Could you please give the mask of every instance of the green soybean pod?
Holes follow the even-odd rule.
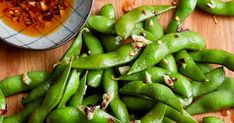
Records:
[[[222,65],[233,71],[234,71],[234,54],[232,53],[227,52],[219,49],[205,49],[195,52],[191,52],[190,54],[194,61],[202,63],[204,63],[217,64]]]
[[[210,72],[213,68],[210,64],[200,63],[196,63],[199,68],[201,71],[201,72],[205,74],[206,73]]]
[[[169,106],[168,105],[167,110],[165,114],[165,118],[166,117],[176,122],[177,123],[198,123],[189,113],[184,110],[183,111],[182,113]]]
[[[192,96],[188,98],[178,95],[176,95],[179,99],[180,103],[184,106],[182,107],[185,108],[189,106],[192,102],[193,101],[193,97]]]
[[[194,32],[187,31],[185,32],[177,33],[173,33],[166,35],[159,40],[158,42],[154,42],[148,45],[141,54],[138,58],[133,64],[128,74],[132,74],[146,69],[155,65],[160,62],[163,58],[172,53],[177,52],[183,49],[195,50],[199,50],[205,48],[205,44],[204,40],[198,33]]]
[[[158,83],[155,83],[147,84],[142,81],[135,81],[126,84],[120,89],[120,93],[130,95],[145,95],[150,97],[155,101],[160,101],[171,106],[179,111],[182,111],[183,108],[179,100],[174,94],[168,87]]]
[[[85,32],[84,34],[83,32],[84,41],[89,51],[89,53],[90,55],[101,54],[104,52],[102,45],[98,38],[94,36],[91,32]],[[101,84],[103,72],[103,70],[91,70],[93,71],[89,71],[87,78],[87,84],[88,86],[96,88],[100,86]]]
[[[79,87],[75,94],[73,95],[68,103],[68,106],[75,107],[77,107],[82,104],[85,93],[86,93],[87,87],[86,82],[87,84],[87,79],[88,71],[86,71],[85,76],[84,74],[80,81]]]
[[[137,57],[140,52],[141,51],[135,51],[131,44],[129,44],[121,47],[115,51],[103,54],[98,54],[90,56],[85,57],[81,57],[76,60],[74,60],[72,66],[73,68],[82,69],[105,69],[120,65],[131,62],[132,61]],[[134,53],[132,56],[131,53]]]
[[[144,29],[149,32],[153,34],[154,36],[154,38],[149,38],[149,35],[147,35],[149,33],[145,33],[143,32],[144,35],[146,35],[147,40],[148,39],[152,41],[156,41],[162,37],[163,35],[164,37],[164,32],[162,27],[158,21],[157,23],[157,18],[158,20],[159,16],[155,16],[155,17],[150,18],[145,21],[144,24]],[[176,63],[174,58],[169,55],[169,57],[164,60],[163,60],[159,63],[159,67],[160,66],[171,71],[172,72],[177,72],[177,68]],[[153,37],[152,35],[151,37]],[[148,38],[147,37],[148,36]]]
[[[130,121],[130,117],[126,106],[119,97],[118,90],[118,85],[117,81],[113,80],[112,77],[114,76],[114,72],[113,69],[106,69],[104,73],[103,83],[103,87],[106,94],[107,93],[109,95],[113,96],[111,101],[110,102],[110,107],[113,113],[116,117],[117,118],[122,122],[124,123],[128,123]],[[105,105],[109,105],[104,103],[103,103]]]
[[[0,123],[2,123],[4,118],[4,116],[2,115],[0,115]]]
[[[95,94],[91,95],[85,98],[84,99],[82,103],[82,105],[88,106],[91,105],[95,105],[102,100],[102,95],[100,94]]]
[[[88,25],[93,29],[101,33],[110,34],[115,34],[115,25],[116,21],[115,19],[111,19],[107,17],[96,15],[95,16],[91,16],[88,21]]]
[[[87,32],[84,32],[83,35],[84,42],[88,50],[89,54],[89,55],[100,54],[104,52],[102,45],[98,38],[93,35],[91,31]]]
[[[224,121],[216,117],[212,116],[207,116],[209,117],[203,117],[202,119],[202,123],[226,123]]]
[[[83,114],[83,113],[80,109],[72,107],[67,107],[63,108],[57,109],[51,112],[47,118],[47,123],[80,123],[108,123],[112,122],[117,123],[121,123],[120,121],[112,116],[101,110],[96,107],[94,110],[95,111],[90,112],[87,114]],[[89,114],[91,114],[92,117],[86,116]]]
[[[46,93],[52,84],[56,81],[57,77],[61,75],[65,68],[65,65],[60,65],[62,64],[58,65],[54,68],[54,69],[49,77],[45,82],[38,86],[32,89],[28,94],[22,101],[23,104],[25,105],[30,103],[38,99],[38,98],[42,98]]]
[[[222,68],[217,68],[206,74],[206,75],[209,80],[210,81],[205,82],[201,82],[193,81],[191,82],[193,89],[193,97],[196,97],[204,94],[209,93],[216,90],[224,83],[225,77],[225,72],[223,68],[221,67]]]
[[[36,88],[35,88],[32,90],[31,91],[26,98],[25,97],[22,101],[23,104],[27,104],[35,100],[44,96],[50,87],[61,74],[64,70],[68,64],[69,64],[71,59],[74,58],[78,57],[81,51],[83,39],[82,38],[82,34],[84,31],[88,31],[88,29],[86,28],[82,28],[77,37],[70,47],[63,56],[60,60],[58,65],[56,65],[56,66],[51,74],[47,80],[42,84]]]
[[[220,86],[219,86],[218,90],[233,90],[234,92],[234,78],[226,77],[222,85]]]
[[[115,25],[116,32],[118,36],[123,37],[121,38],[125,39],[129,37],[136,24],[142,21],[152,17],[154,16],[162,13],[172,9],[176,7],[170,6],[160,6],[154,5],[156,6],[145,5],[147,6],[142,6],[134,9],[129,12],[120,18]]]
[[[172,33],[177,32],[178,29],[185,20],[194,10],[196,6],[197,2],[197,0],[180,0],[179,3],[179,5],[177,7],[176,12],[173,19],[171,20],[170,24],[169,24],[167,29],[167,33]]]
[[[105,50],[110,51],[114,51],[121,47],[121,40],[118,36],[112,35],[107,35],[103,34],[100,36],[102,44],[105,49]]]
[[[6,99],[2,91],[1,90],[0,88],[0,116],[5,114],[7,112],[7,108]]]
[[[146,110],[146,111],[152,109],[154,107],[155,103],[155,102],[149,99],[145,99],[137,97],[131,96],[124,96],[121,98],[122,100],[126,105],[129,110],[133,111],[137,111]]]
[[[162,123],[176,123],[174,121],[166,117],[164,117]]]
[[[181,26],[181,25],[184,21],[194,10],[196,6],[197,0],[180,0],[179,3],[179,4],[176,9],[176,12],[173,18],[169,24],[167,28],[167,34],[169,33],[173,33],[178,32],[178,30]],[[167,61],[167,62],[163,64],[161,64],[165,66],[170,70],[174,72],[178,72],[176,71],[177,69],[176,70],[175,58],[171,55],[167,56],[163,61],[160,62],[163,62]],[[168,66],[166,63],[168,62]]]
[[[41,72],[37,71],[39,72],[28,72],[24,74],[20,75],[12,76],[1,81],[0,82],[0,88],[5,96],[10,96],[19,93],[23,92],[28,91],[40,85],[45,82],[49,75],[48,72]],[[28,81],[28,83],[26,82],[23,81]]]
[[[141,123],[158,123],[162,122],[167,108],[167,105],[166,105],[162,103],[158,102],[151,111],[150,111],[140,119],[141,121]]]
[[[127,107],[133,111],[138,111],[147,110],[145,111],[152,109],[154,107],[155,103],[155,101],[147,99],[140,98],[136,97],[128,96],[124,96],[123,99],[124,102],[126,103]],[[170,119],[170,121],[172,120],[177,122],[180,123],[196,123],[198,122],[194,119],[193,118],[190,114],[185,111],[183,111],[183,113],[180,112],[173,108],[169,106],[167,106],[167,108],[164,118],[166,117]]]
[[[170,55],[168,55],[159,62],[158,65],[159,66],[168,70],[172,72],[178,72],[177,65],[175,59],[171,53]]]
[[[99,13],[101,15],[112,19],[116,19],[116,15],[115,10],[113,4],[108,4],[104,5],[101,9]]]
[[[59,103],[62,98],[63,95],[66,87],[67,82],[71,69],[71,62],[66,68],[62,74],[58,79],[56,83],[50,87],[45,96],[41,105],[36,108],[30,117],[28,122],[37,123],[43,123],[46,118],[46,117]]]
[[[156,39],[160,39],[163,35],[164,37],[164,32],[162,27],[158,21],[157,21],[159,17],[160,16],[157,16],[150,18],[146,20],[145,20],[144,24],[144,28],[147,32],[148,31],[153,34],[158,38]]]
[[[40,105],[42,101],[42,99],[38,99],[40,100],[37,100],[31,103],[27,104],[25,108],[20,112],[15,115],[4,117],[3,122],[4,123],[23,123],[27,122],[28,119],[35,109],[40,106]]]
[[[197,114],[205,113],[209,112],[216,111],[224,109],[233,107],[234,105],[234,100],[233,102],[234,96],[234,91],[230,90],[220,90],[218,91],[212,92],[205,95],[200,98],[193,103],[187,108],[186,107],[186,111],[192,115]]]
[[[132,97],[123,97],[123,100],[126,104],[129,109],[129,107],[134,110],[133,111],[149,110],[153,108],[155,104],[155,101],[146,99],[138,98],[134,97],[130,96]],[[164,118],[166,117],[170,119],[170,121],[173,120],[174,122],[183,123],[197,123],[197,122],[190,114],[183,110],[183,112],[182,113],[173,108],[169,106],[167,106],[167,110],[166,110]],[[136,110],[133,109],[138,109]]]
[[[193,80],[200,81],[204,81],[208,80],[206,76],[204,75],[200,69],[193,60],[191,56],[190,56],[186,50],[182,50],[177,53],[175,53],[175,58],[178,66],[179,72],[188,77],[192,79]],[[197,74],[194,74],[195,73]]]
[[[197,5],[198,7],[204,11],[209,13],[211,14],[218,15],[233,16],[234,16],[234,1],[223,2],[222,0],[198,0]]]
[[[186,78],[182,75],[178,73],[174,73],[164,69],[157,67],[151,67],[144,71],[139,72],[134,74],[128,75],[123,75],[119,78],[116,78],[120,80],[135,81],[143,81],[157,83],[164,83],[172,89],[172,90],[181,95],[188,98],[192,96],[192,86],[188,79]]]
[[[61,100],[57,107],[59,108],[64,107],[69,100],[70,98],[71,97],[75,94],[79,86],[80,82],[79,80],[80,74],[76,69],[73,69],[70,74],[68,80],[65,90],[65,91]]]
[[[167,74],[169,74],[170,71],[167,70],[159,67],[151,67],[147,69],[133,74],[127,75],[129,74],[124,74],[117,78],[115,79],[126,81],[140,81],[140,80],[142,81],[147,80],[147,76],[150,77],[151,81],[154,82],[160,82],[162,83],[164,81],[163,76]]]
[[[142,36],[151,41],[153,41],[153,42],[158,40],[158,38],[152,33],[143,29],[144,28],[134,28],[131,34],[131,37],[136,36]]]
[[[96,88],[100,86],[102,82],[103,72],[103,70],[90,70],[87,78],[87,85],[91,87]]]

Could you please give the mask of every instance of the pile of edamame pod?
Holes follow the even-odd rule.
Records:
[[[6,123],[41,123],[45,122],[52,123],[150,123],[194,123],[198,122],[191,116],[195,114],[205,113],[224,109],[234,107],[234,79],[225,75],[224,67],[234,71],[234,54],[218,49],[205,49],[205,42],[203,38],[199,33],[183,29],[181,25],[188,16],[192,13],[196,6],[212,14],[234,16],[234,1],[228,2],[222,2],[218,0],[180,0],[177,7],[166,5],[148,5],[135,8],[124,15],[117,20],[115,10],[111,4],[104,5],[101,9],[98,15],[94,15],[90,17],[87,24],[79,33],[75,41],[56,65],[51,73],[43,72],[27,72],[22,75],[14,76],[5,79],[0,82],[0,98],[1,122]],[[27,96],[22,99],[22,104],[26,107],[20,112],[12,116],[6,116],[2,115],[7,111],[5,97],[17,94],[23,92],[29,92]],[[176,12],[173,19],[165,32],[157,21],[161,14],[176,8]],[[202,123],[222,123],[224,121],[212,116],[203,119]],[[218,64],[220,67],[215,68],[210,64]]]

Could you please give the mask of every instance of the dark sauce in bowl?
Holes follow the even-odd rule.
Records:
[[[50,34],[54,32],[60,28],[62,23],[69,17],[72,11],[72,7],[74,3],[74,0],[0,0],[0,18],[6,25],[10,27],[16,31],[28,36],[33,37],[38,37]]]

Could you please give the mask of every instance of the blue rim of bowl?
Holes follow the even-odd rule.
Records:
[[[94,4],[94,0],[91,0],[91,3],[89,7],[89,11],[85,19],[83,20],[85,20],[81,26],[79,27],[81,28],[77,28],[74,34],[70,36],[61,43],[51,47],[47,48],[40,49],[28,48],[16,45],[7,41],[0,37],[0,41],[2,41],[7,44],[14,47],[21,49],[35,51],[40,51],[51,50],[59,47],[63,45],[64,45],[69,42],[76,36],[77,36],[77,35],[80,31],[85,25],[88,20],[89,16],[91,15],[93,4]]]

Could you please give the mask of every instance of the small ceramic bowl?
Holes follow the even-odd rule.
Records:
[[[36,37],[33,37],[22,34],[23,30],[21,31],[16,31],[4,23],[1,18],[5,17],[4,16],[0,17],[0,41],[3,41],[13,46],[26,49],[33,50],[46,50],[58,47],[66,43],[74,37],[80,30],[84,25],[90,14],[93,3],[94,0],[74,0],[74,5],[71,5],[72,10],[70,16],[63,22],[58,22],[60,23],[56,26],[58,29],[54,28],[49,31],[53,33],[50,33]]]

